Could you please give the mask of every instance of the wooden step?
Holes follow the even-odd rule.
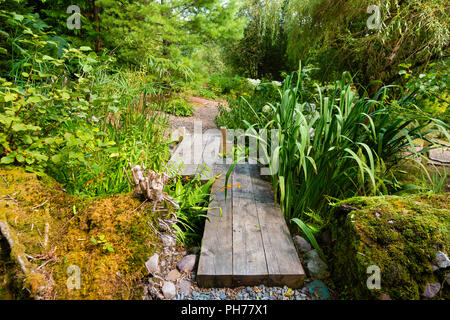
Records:
[[[292,288],[299,288],[303,283],[305,274],[283,216],[279,206],[274,204],[274,200],[271,183],[263,179],[259,174],[259,169],[256,165],[238,164],[233,171],[228,182],[227,200],[225,197],[225,173],[213,184],[212,193],[213,200],[208,211],[208,219],[205,223],[202,246],[197,275],[199,285],[205,287],[234,287],[238,286],[264,284],[270,286],[282,286],[286,285]]]

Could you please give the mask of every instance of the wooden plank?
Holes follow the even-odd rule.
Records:
[[[215,171],[215,164],[219,158],[220,144],[220,134],[218,133],[216,134],[210,134],[203,136],[202,146],[201,150],[201,157],[190,158],[197,162],[194,164],[185,164],[184,169],[182,173],[183,176],[199,176],[201,181],[207,181],[214,177],[217,173]],[[195,149],[194,142],[193,143],[192,150],[196,153]],[[198,146],[196,150],[199,150]]]
[[[208,169],[202,161],[202,157],[204,146],[203,140],[201,145],[199,145],[198,137],[191,135],[186,135],[174,151],[169,162],[170,165],[174,167],[171,171],[171,176],[180,175],[184,177],[200,176],[200,180],[205,181],[209,180],[214,176],[214,172]],[[198,150],[200,150],[200,156],[198,156]],[[211,141],[205,141],[206,143]]]
[[[213,167],[216,163],[220,163],[223,161],[219,161],[219,154],[221,147],[221,136],[219,131],[217,134],[211,133],[205,136],[204,146],[203,150],[202,159],[202,163],[204,163],[209,167]]]
[[[201,252],[197,274],[197,280],[199,285],[205,287],[228,287],[232,286],[232,248],[232,192],[228,193],[226,203],[224,190],[225,178],[225,174],[222,174],[215,182],[212,187],[211,194],[213,198],[207,214],[208,218],[205,223]]]
[[[252,180],[250,176],[250,169],[248,165],[242,165],[238,164],[233,173],[233,226],[233,286],[248,285],[254,285],[266,282],[268,278],[268,273],[261,230],[253,194],[253,189]]]
[[[268,285],[275,286],[282,286],[286,285],[291,288],[299,288],[303,283],[305,277],[305,273],[297,254],[296,250],[279,205],[275,204],[271,183],[263,179],[259,174],[259,167],[251,165],[250,168],[257,214],[260,222],[261,230],[269,277],[269,281]]]

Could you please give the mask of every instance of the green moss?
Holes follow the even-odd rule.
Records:
[[[5,169],[0,168],[0,173],[8,182],[9,186],[0,181],[0,195],[11,195],[16,201],[0,199],[0,220],[9,224],[14,243],[8,255],[12,259],[7,261],[4,255],[0,257],[0,298],[22,298],[24,293],[49,299],[133,299],[142,297],[138,284],[146,275],[145,262],[152,254],[159,240],[149,225],[155,218],[150,210],[151,204],[143,205],[140,210],[132,211],[141,204],[141,200],[127,194],[116,195],[99,199],[81,199],[64,193],[60,185],[51,178],[44,176],[38,179],[35,174],[25,172],[22,168]],[[70,265],[79,266],[81,273],[81,290],[69,290],[66,284],[69,277],[67,270]],[[25,276],[18,267],[10,268],[17,256],[29,256],[26,262],[29,270]],[[107,242],[113,247],[114,252],[103,249],[103,245],[95,244],[91,241],[92,237],[97,238],[103,234]],[[47,246],[43,246],[46,228],[48,228],[48,237]],[[26,290],[22,293],[16,291],[24,285]]]
[[[448,249],[450,229],[449,195],[415,195],[404,197],[393,196],[373,197],[362,197],[349,199],[340,203],[361,209],[342,216],[337,210],[328,224],[333,238],[333,247],[328,253],[332,265],[335,282],[346,288],[344,294],[357,299],[377,298],[383,293],[389,294],[392,299],[420,299],[426,284],[430,282],[436,282],[443,283],[443,272],[432,272],[432,265],[437,249],[449,253]],[[369,275],[366,270],[369,265],[379,266],[381,270],[381,290],[369,290],[365,284]],[[439,298],[448,296],[448,287],[444,286],[440,293]]]

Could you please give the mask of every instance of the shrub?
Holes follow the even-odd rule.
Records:
[[[194,107],[183,98],[181,97],[176,97],[169,101],[169,102],[165,110],[167,113],[172,114],[176,116],[181,116],[183,117],[192,116],[194,111]]]

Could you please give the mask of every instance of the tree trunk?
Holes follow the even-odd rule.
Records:
[[[95,48],[96,52],[100,52],[102,47],[102,44],[100,36],[100,26],[99,11],[97,6],[96,5],[96,0],[92,0],[93,10],[94,20],[96,29],[96,33]]]

